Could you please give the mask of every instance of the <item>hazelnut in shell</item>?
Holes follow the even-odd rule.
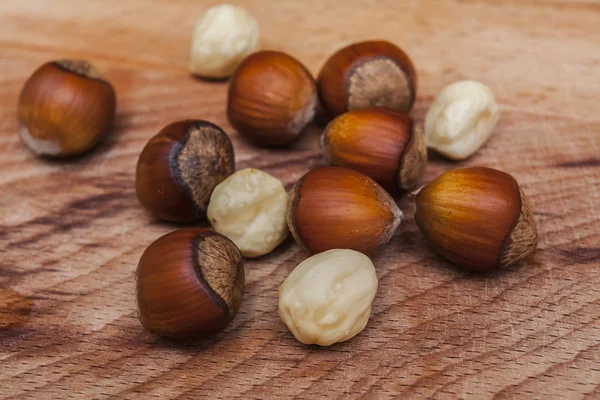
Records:
[[[236,247],[228,238],[213,231],[199,228],[189,228],[172,232],[156,240],[144,252],[138,264],[136,276],[136,293],[140,321],[145,328],[152,332],[165,336],[177,338],[201,338],[209,336],[224,329],[236,314],[242,301],[245,279],[242,255]]]
[[[495,169],[483,167],[469,167],[452,170],[441,175],[419,190],[414,199],[416,205],[415,220],[430,246],[446,259],[467,269],[483,271],[502,269],[526,257],[536,250],[538,237],[532,211],[524,194],[517,182],[511,175]]]
[[[113,125],[116,109],[116,96],[112,85],[89,63],[83,60],[60,60],[44,64],[34,72],[26,82],[19,97],[18,106],[19,132],[23,141],[35,155],[56,157],[78,155],[92,148],[108,134]]]
[[[136,172],[136,194],[141,204],[159,218],[171,221],[193,221],[205,217],[211,194],[216,186],[234,172],[235,164],[233,146],[228,136],[217,125],[201,120],[184,120],[167,125],[147,143],[139,157]]]
[[[331,121],[323,132],[321,146],[326,160],[330,165],[351,168],[368,175],[390,192],[407,189],[415,186],[423,174],[427,160],[427,153],[421,128],[408,115],[382,108],[372,108],[352,111],[342,114]]]
[[[393,44],[385,41],[368,41],[352,44],[341,49],[332,55],[323,66],[318,77],[318,90],[320,99],[324,109],[331,118],[348,111],[372,107],[383,107],[406,113],[410,111],[416,98],[417,78],[415,69],[410,59],[403,51]]]
[[[311,254],[319,253],[331,249],[349,249],[358,251],[368,255],[374,253],[391,239],[404,216],[390,195],[378,184],[366,175],[350,169],[337,167],[324,167],[312,170],[299,179],[290,192],[287,208],[287,221],[290,231],[297,242]]]
[[[242,136],[257,144],[267,147],[283,146],[298,138],[305,128],[313,119],[317,104],[316,83],[308,70],[296,59],[284,53],[276,51],[259,51],[245,58],[233,74],[228,92],[227,113],[229,120]]]

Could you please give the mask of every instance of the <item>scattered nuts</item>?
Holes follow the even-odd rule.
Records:
[[[91,64],[82,60],[60,60],[44,64],[34,72],[24,85],[18,103],[19,132],[23,141],[34,154],[45,156],[67,156],[80,154],[94,147],[109,131],[113,125],[116,109],[116,101],[115,92],[111,84],[102,77]]]
[[[447,157],[456,160],[462,160],[471,156],[489,139],[499,120],[499,110],[492,92],[486,85],[475,81],[459,81],[444,88],[436,97],[425,118],[425,139],[426,145]]]
[[[304,129],[313,120],[317,103],[316,84],[309,72],[300,62],[285,53],[273,51],[261,51],[248,56],[239,66],[232,77],[228,95],[227,114],[231,123],[243,136],[263,146],[282,146],[298,138]]]
[[[361,173],[347,168],[325,167],[310,171],[297,182],[290,192],[287,213],[288,226],[295,240],[311,254],[319,253],[331,249],[348,248],[367,254],[374,253],[391,239],[404,216],[390,195],[372,179]]]
[[[258,48],[259,40],[259,29],[256,20],[243,9],[229,4],[223,4],[211,8],[205,12],[195,26],[192,42],[189,69],[192,74],[208,78],[225,78],[231,75],[242,60]]]
[[[207,121],[195,120],[185,120],[170,124],[164,128],[146,144],[138,160],[136,175],[136,194],[141,204],[151,212],[160,218],[172,221],[192,221],[204,217],[212,191],[217,185],[234,172],[235,166],[233,147],[229,138],[219,127]]]
[[[373,263],[368,257],[356,251],[334,249],[310,257],[295,268],[281,286],[279,292],[279,313],[282,320],[299,341],[306,344],[315,344],[326,346],[351,339],[363,330],[367,323],[371,312],[371,305],[377,290],[378,282]]]
[[[416,85],[417,81],[415,69],[410,59],[401,49],[386,41],[367,41],[350,45],[338,51],[327,60],[320,72],[318,79],[318,86],[319,96],[324,107],[331,118],[348,111],[371,107],[383,107],[407,113],[409,112],[416,97]]]
[[[326,161],[331,165],[351,168],[368,175],[383,186],[386,190],[394,192],[398,189],[407,189],[416,185],[423,174],[427,160],[427,154],[421,129],[410,117],[405,114],[381,108],[372,108],[347,112],[337,117],[329,123],[322,135],[322,148]]]
[[[236,246],[227,238],[211,230],[196,228],[178,230],[161,237],[150,245],[144,252],[138,264],[136,276],[139,319],[143,326],[150,331],[166,336],[178,338],[199,338],[208,336],[224,329],[237,313],[242,300],[245,280],[242,256]]]
[[[537,245],[537,232],[532,212],[525,196],[515,179],[505,172],[485,167],[469,167],[454,170],[444,173],[418,191],[414,198],[416,205],[415,220],[430,246],[445,258],[458,265],[472,270],[490,270],[504,268],[524,258],[535,250]]]
[[[252,169],[244,169],[235,173],[217,186],[212,194],[208,208],[208,217],[214,229],[232,240],[239,248],[244,257],[258,257],[270,252],[286,239],[288,232],[286,217],[287,193],[281,181],[263,171]]]

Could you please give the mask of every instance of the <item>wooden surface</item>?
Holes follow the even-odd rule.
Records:
[[[459,165],[488,165],[514,174],[531,201],[540,233],[539,252],[523,265],[489,276],[456,270],[426,247],[405,197],[398,202],[408,217],[388,246],[375,259],[380,285],[368,327],[354,340],[325,349],[298,344],[276,314],[278,285],[305,256],[291,241],[267,257],[246,263],[247,287],[240,313],[226,331],[209,340],[179,343],[145,333],[135,315],[134,270],[142,252],[155,238],[180,226],[158,222],[141,208],[134,194],[134,167],[143,144],[165,124],[182,118],[204,118],[223,126],[234,142],[238,166],[263,168],[290,185],[307,170],[323,164],[318,148],[317,126],[291,149],[270,152],[242,142],[225,117],[226,84],[201,82],[188,76],[186,65],[193,21],[214,1],[71,0],[0,1],[0,398],[75,399],[118,397],[130,399],[171,398],[322,398],[545,398],[600,398],[600,3],[593,1],[458,1],[239,1],[259,19],[264,46],[291,52],[315,74],[330,53],[349,42],[380,37],[397,43],[412,57],[419,75],[419,94],[412,116],[421,121],[436,92],[448,83],[465,78],[480,80],[492,87],[503,109],[499,128],[485,147],[466,163],[453,163],[433,156],[424,181]],[[48,162],[33,158],[17,136],[16,99],[27,76],[45,60],[82,56],[95,64],[113,83],[118,93],[117,127],[111,137],[95,151],[73,162]]]

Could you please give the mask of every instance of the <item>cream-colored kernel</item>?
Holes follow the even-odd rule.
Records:
[[[288,234],[288,230],[286,221],[287,193],[281,181],[263,171],[255,169],[244,169],[233,174],[217,186],[213,191],[207,212],[208,217],[214,229],[218,232],[226,236],[234,242],[245,257],[256,257],[269,253],[285,240]]]
[[[279,291],[279,311],[281,319],[300,342],[325,346],[350,339],[363,330],[367,323],[371,312],[371,304],[377,291],[378,283],[373,262],[365,255],[354,250],[334,249],[312,256],[297,266],[283,283]]]
[[[444,88],[436,97],[425,118],[425,141],[427,146],[452,159],[459,160],[467,158],[473,154],[486,142],[493,132],[498,122],[499,116],[499,109],[492,92],[486,85],[475,81],[459,81]]]
[[[259,29],[256,20],[243,9],[229,4],[223,4],[211,8],[200,18],[195,27],[192,40],[189,69],[192,74],[210,78],[225,78],[231,75],[242,60],[251,53],[257,50],[259,42]]]

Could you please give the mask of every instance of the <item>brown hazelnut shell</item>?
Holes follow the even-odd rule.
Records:
[[[226,237],[208,229],[196,228],[189,228],[172,232],[156,240],[144,251],[138,265],[136,275],[136,294],[140,321],[145,328],[152,332],[175,338],[201,338],[209,336],[224,329],[237,313],[242,300],[245,279],[242,256],[237,247]]]
[[[504,268],[526,257],[536,249],[538,237],[533,214],[526,198],[515,179],[507,173],[487,167],[468,167],[453,170],[442,174],[418,191],[414,199],[416,204],[415,220],[430,246],[446,259],[467,269],[486,271]]]
[[[230,122],[242,136],[257,144],[268,147],[283,146],[298,138],[314,117],[317,104],[316,83],[309,71],[296,59],[284,53],[276,51],[260,51],[250,55],[239,65],[231,78],[228,94],[227,107],[227,115]]]
[[[416,97],[417,81],[416,71],[409,57],[400,49],[389,42],[379,40],[377,41],[368,41],[352,44],[341,49],[335,53],[326,61],[319,74],[317,81],[319,97],[322,105],[328,115],[332,118],[345,112],[368,107],[383,107],[406,113],[410,111]]]
[[[26,82],[21,92],[18,103],[19,132],[22,139],[31,151],[38,155],[56,157],[78,155],[90,149],[103,139],[113,126],[116,109],[116,96],[112,85],[100,75],[92,65],[83,60],[61,60],[46,63],[37,69]]]
[[[229,138],[220,127],[207,121],[197,120],[184,120],[167,125],[147,143],[139,157],[136,172],[136,194],[141,204],[159,218],[172,221],[192,221],[205,218],[210,196],[215,187],[235,171],[235,160],[233,147]]]
[[[287,211],[288,226],[295,240],[311,254],[319,253],[331,249],[352,249],[368,255],[374,253],[391,239],[402,219],[403,215],[390,195],[372,179],[361,173],[350,169],[337,167],[323,167],[308,172],[296,183],[290,192]]]
[[[326,160],[330,165],[351,168],[368,175],[390,192],[396,192],[414,187],[423,175],[427,161],[427,154],[422,131],[419,126],[408,115],[383,108],[371,108],[352,111],[340,115],[329,123],[322,135],[321,146]]]

